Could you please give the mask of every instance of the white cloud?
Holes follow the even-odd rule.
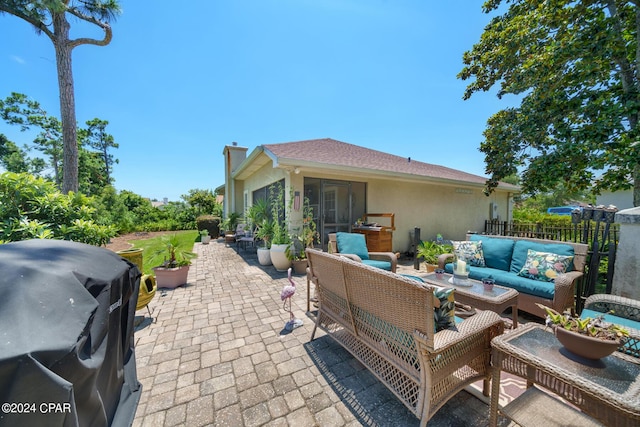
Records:
[[[10,57],[16,62],[20,64],[25,64],[26,62],[23,58],[13,55]]]

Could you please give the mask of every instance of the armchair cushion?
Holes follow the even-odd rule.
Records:
[[[369,255],[366,243],[365,236],[362,234],[354,233],[338,232],[336,235],[337,248],[339,253],[352,254],[358,255],[363,261],[369,260]]]
[[[390,271],[392,271],[391,263],[387,261],[376,260],[370,259],[362,259],[362,263],[367,265],[385,270]]]

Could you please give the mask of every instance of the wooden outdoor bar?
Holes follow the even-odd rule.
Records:
[[[394,219],[395,214],[391,213],[372,213],[364,215],[365,222],[359,226],[355,226],[352,228],[352,232],[365,235],[368,252],[392,252],[392,239],[393,231],[395,230]],[[371,222],[371,218],[386,218],[390,225],[381,225],[375,222]]]

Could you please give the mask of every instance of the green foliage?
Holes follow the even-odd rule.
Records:
[[[203,231],[207,231],[209,235],[210,235],[214,238],[220,235],[220,218],[212,215],[202,215],[196,218],[197,230]]]
[[[497,112],[489,120],[480,149],[485,155],[486,171],[491,176],[487,183],[487,191],[492,191],[502,178],[521,172],[521,186],[526,195],[550,190],[559,182],[564,182],[569,191],[587,190],[593,183],[596,193],[606,189],[615,191],[634,187],[634,205],[640,205],[640,146],[637,142],[640,113],[639,75],[633,71],[639,62],[637,47],[639,32],[636,25],[637,3],[620,0],[572,1],[488,0],[483,6],[485,13],[505,12],[492,18],[477,44],[463,55],[464,66],[458,76],[464,80],[471,79],[464,94],[466,100],[475,93],[498,86],[498,97],[511,94],[518,97],[521,105]]]
[[[293,201],[293,189],[290,189],[290,201],[288,206],[285,205],[285,190],[279,181],[278,183],[272,184],[269,188],[271,208],[271,217],[273,221],[273,230],[271,238],[271,245],[287,244],[291,243],[291,238],[289,232],[289,217]]]
[[[119,163],[118,159],[114,159],[113,155],[108,152],[112,148],[117,148],[120,146],[114,141],[114,137],[106,132],[106,127],[109,123],[108,121],[95,118],[86,122],[88,129],[79,130],[78,135],[81,142],[96,150],[96,154],[98,166],[96,169],[99,173],[100,180],[108,184],[114,183],[111,175],[113,164]]]
[[[236,229],[241,217],[240,214],[239,214],[235,212],[231,212],[224,220],[220,225],[220,226],[224,231],[229,232],[235,232]]]
[[[549,307],[536,303],[536,305],[547,313],[546,322],[547,326],[560,327],[564,329],[597,338],[608,340],[622,340],[629,336],[629,331],[619,325],[609,323],[604,320],[604,314],[599,315],[594,318],[588,317],[583,319],[572,316],[569,312],[565,313],[560,313]]]
[[[149,239],[135,240],[130,242],[136,247],[143,249],[143,274],[153,274],[152,268],[162,265],[170,256],[168,245],[172,239],[173,245],[176,249],[175,254],[178,259],[180,252],[190,252],[198,236],[197,231],[179,231],[167,236],[160,236]],[[187,260],[193,259],[194,255],[187,255]]]
[[[306,255],[305,248],[314,248],[314,244],[319,237],[317,230],[315,221],[313,219],[313,209],[310,204],[309,198],[305,196],[303,206],[303,214],[301,230],[297,230],[290,235],[291,245],[286,248],[285,252],[289,260],[299,260],[306,259]]]
[[[193,209],[194,217],[205,215],[211,215],[221,217],[222,215],[222,205],[216,201],[216,194],[210,190],[192,189],[186,195],[182,195],[181,198]]]
[[[156,249],[155,256],[162,256],[165,258],[160,266],[167,268],[173,268],[190,265],[193,258],[197,257],[197,254],[191,252],[193,245],[193,240],[185,240],[183,235],[182,239],[176,234],[160,236],[161,246]]]
[[[447,244],[443,244],[432,241],[421,241],[417,249],[417,256],[424,259],[427,264],[437,265],[439,256],[446,253],[453,253],[453,249],[452,245]]]
[[[79,193],[62,194],[55,188],[54,184],[41,178],[37,178],[25,173],[19,174],[8,172],[0,174],[0,218],[2,218],[2,227],[0,231],[0,241],[8,242],[24,240],[34,238],[47,238],[72,240],[95,245],[106,244],[110,237],[115,236],[116,231],[114,227],[107,225],[98,225],[95,220],[95,212],[92,199]]]
[[[261,223],[260,222],[256,231],[256,237],[262,240],[265,248],[270,248],[273,234],[274,221],[269,218],[265,218]]]
[[[37,157],[29,159],[27,151],[18,149],[13,143],[4,143],[0,137],[0,163],[4,165],[8,171],[29,173],[40,175],[46,170],[52,171],[52,176],[44,176],[54,181],[59,189],[62,189],[63,169],[63,147],[62,124],[57,118],[49,116],[37,101],[30,100],[25,94],[15,93],[0,101],[0,116],[9,124],[19,125],[22,131],[37,127],[41,131],[31,144],[27,145],[28,149],[34,149],[42,153],[44,159]],[[112,164],[119,162],[107,151],[111,148],[118,148],[111,135],[105,132],[108,121],[95,118],[87,122],[88,129],[77,129],[79,143],[77,149],[78,163],[77,167],[78,183],[78,191],[88,195],[98,195],[106,185],[111,184],[113,180],[110,175]],[[87,150],[87,146],[97,151]]]

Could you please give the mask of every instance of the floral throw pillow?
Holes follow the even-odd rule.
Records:
[[[455,327],[455,313],[454,288],[438,288],[436,287],[433,294],[435,299],[439,300],[439,307],[434,307],[434,324],[435,332]]]
[[[453,241],[452,244],[454,248],[454,252],[457,257],[463,259],[467,262],[472,266],[479,267],[486,267],[482,245],[482,241]]]
[[[517,275],[535,280],[553,282],[558,275],[566,272],[573,260],[573,256],[567,256],[544,252],[539,252],[529,249],[527,255],[526,261],[523,267]]]

